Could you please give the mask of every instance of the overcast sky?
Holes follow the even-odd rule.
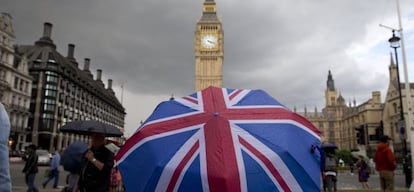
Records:
[[[259,0],[255,1],[237,0],[216,0],[218,14],[223,22],[225,51],[224,62],[224,88],[263,89],[292,110],[294,106],[300,111],[307,105],[308,111],[313,111],[315,107],[322,109],[325,103],[324,96],[328,71],[331,70],[337,91],[349,102],[355,98],[358,105],[369,99],[373,91],[381,91],[383,100],[388,83],[388,66],[390,62],[390,49],[387,41],[391,34],[391,30],[378,25],[380,24],[399,29],[396,0],[348,0],[344,1],[308,0]],[[120,0],[73,0],[69,1],[43,0],[0,0],[0,11],[12,14],[16,43],[22,45],[34,44],[42,35],[44,22],[53,23],[52,38],[60,53],[66,57],[68,43],[75,44],[75,56],[82,69],[84,58],[91,58],[91,69],[96,76],[96,69],[103,69],[102,78],[107,85],[107,79],[113,79],[113,86],[120,101],[122,101],[127,113],[125,124],[128,137],[147,118],[158,103],[169,99],[172,93],[177,98],[194,92],[194,36],[195,26],[202,13],[203,0]],[[414,81],[414,0],[400,0],[405,42],[409,80]],[[124,84],[123,95],[121,89],[121,84]],[[401,76],[404,68],[400,65]]]

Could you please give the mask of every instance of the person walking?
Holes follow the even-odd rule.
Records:
[[[361,154],[360,156],[359,154],[357,163],[358,173],[358,179],[359,181],[362,185],[363,189],[369,189],[368,181],[369,175],[369,171],[367,162],[364,161],[364,158]]]
[[[42,184],[43,189],[44,188],[47,186],[48,182],[54,179],[54,181],[53,188],[57,188],[59,181],[59,166],[61,157],[60,156],[59,151],[56,150],[54,154],[50,163],[50,173],[46,179]]]
[[[78,179],[77,186],[75,189],[75,192],[78,188],[80,192],[106,192],[109,190],[110,182],[111,171],[114,165],[114,154],[110,150],[105,147],[105,135],[101,133],[92,133],[92,140],[90,149],[87,151],[81,161],[81,167]]]
[[[380,138],[380,142],[377,147],[374,158],[375,165],[376,167],[375,168],[379,173],[380,184],[381,190],[386,192],[390,191],[394,191],[394,171],[396,168],[396,164],[394,155],[390,147],[389,146],[389,140],[392,140],[386,135],[385,135]]]
[[[8,115],[2,103],[0,101],[0,160],[1,164],[0,169],[0,192],[7,192],[11,191],[11,184],[10,171],[9,158],[8,160],[9,154],[9,150],[8,143],[10,131],[10,123]]]
[[[324,171],[324,178],[325,180],[324,191],[332,192],[336,192],[337,190],[337,164],[338,166],[337,160],[335,156],[335,152],[333,151],[325,151],[326,155]]]
[[[38,161],[38,157],[36,153],[36,149],[37,149],[36,145],[32,144],[28,146],[26,151],[27,153],[27,157],[25,157],[25,165],[22,172],[25,174],[25,181],[28,188],[27,192],[38,192],[38,190],[36,186],[35,185],[35,177],[38,171],[38,165],[37,167]]]

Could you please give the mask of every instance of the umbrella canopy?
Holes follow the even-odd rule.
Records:
[[[335,151],[337,148],[338,147],[334,144],[330,143],[323,143],[322,145],[321,143],[321,148],[326,152],[335,153]]]
[[[335,144],[329,143],[322,143],[321,146],[322,149],[337,149],[337,146]]]
[[[60,128],[61,133],[62,132],[73,133],[83,135],[89,135],[94,132],[98,133],[102,133],[106,135],[104,136],[111,137],[121,137],[123,134],[119,129],[111,125],[101,122],[94,120],[83,120],[81,121],[73,121],[66,124]]]
[[[360,151],[352,151],[351,154],[354,158],[358,159],[360,155],[361,156],[362,156],[364,161],[367,163],[371,162],[369,160],[369,159],[366,154]]]
[[[245,90],[210,87],[201,91],[185,97],[160,103],[152,114],[137,131],[133,136],[129,138],[117,154],[116,159],[127,191],[277,191],[320,191],[320,162],[309,150],[312,145],[320,146],[320,132],[307,120],[301,116],[290,111],[263,91],[259,90]]]
[[[62,155],[60,164],[64,167],[64,170],[74,173],[78,173],[80,169],[80,164],[81,160],[84,155],[84,153],[88,150],[88,146],[86,143],[79,141],[75,141],[75,142],[67,146],[68,147],[64,150]]]

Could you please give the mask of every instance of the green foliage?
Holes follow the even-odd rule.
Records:
[[[339,150],[336,152],[336,156],[338,160],[341,159],[344,161],[345,165],[349,165],[352,161],[353,160],[352,157],[351,151],[347,150]]]

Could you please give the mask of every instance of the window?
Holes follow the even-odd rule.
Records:
[[[45,96],[52,97],[56,97],[57,95],[57,91],[53,90],[49,90],[47,88],[45,91]]]
[[[54,112],[55,108],[55,105],[53,104],[44,104],[44,109],[42,110],[50,112]]]
[[[14,82],[14,88],[17,89],[18,87],[19,82],[19,78],[17,77],[15,77]]]
[[[24,82],[25,81],[21,80],[19,86],[19,90],[22,91],[23,91],[24,86]]]
[[[57,63],[53,62],[49,62],[52,60],[49,60],[48,64],[47,62],[47,67],[48,69],[52,69],[57,70],[58,68],[58,67]]]

